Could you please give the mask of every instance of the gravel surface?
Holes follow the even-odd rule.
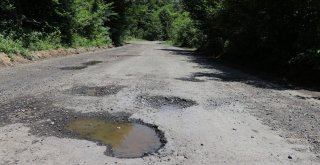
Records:
[[[98,52],[51,59],[0,70],[0,164],[6,165],[11,164],[124,164],[191,164],[300,164],[320,164],[320,99],[320,93],[315,91],[299,90],[294,90],[262,80],[252,75],[222,65],[208,58],[192,55],[190,51],[162,45],[157,42],[138,42],[122,47],[109,49]],[[106,151],[106,146],[96,142],[76,137],[62,129],[68,121],[80,117],[99,117],[105,119],[131,121],[142,123],[155,129],[161,137],[164,146],[156,152],[140,158],[130,159],[123,159],[107,156]]]

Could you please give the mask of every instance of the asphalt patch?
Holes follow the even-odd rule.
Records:
[[[0,116],[2,122],[0,126],[17,123],[22,123],[29,127],[30,127],[30,134],[41,137],[45,137],[54,136],[60,138],[68,138],[86,140],[95,142],[97,145],[106,146],[105,155],[120,158],[138,158],[147,156],[158,152],[167,142],[162,131],[159,130],[157,126],[141,122],[143,121],[128,119],[132,114],[124,113],[110,114],[106,112],[84,113],[80,113],[73,110],[63,108],[54,106],[52,100],[45,97],[42,98],[32,97],[31,96],[18,98],[10,102],[0,105]],[[106,138],[105,136],[110,136]]]
[[[82,96],[87,96],[100,97],[105,96],[114,95],[121,91],[125,86],[110,85],[108,86],[101,86],[95,87],[81,86],[77,86],[70,89],[66,91],[68,93],[73,95]]]
[[[138,98],[142,101],[141,102],[145,103],[150,106],[156,109],[163,110],[173,110],[184,109],[193,106],[197,105],[197,102],[193,101],[194,100],[187,99],[171,96],[141,96]]]

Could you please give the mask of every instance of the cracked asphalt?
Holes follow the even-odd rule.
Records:
[[[28,64],[24,64],[0,70],[0,165],[17,164],[128,164],[137,165],[146,164],[191,164],[300,164],[320,164],[320,92],[293,89],[262,80],[252,75],[223,65],[209,58],[193,55],[191,51],[163,45],[158,42],[137,42],[121,47],[108,49],[97,52],[58,58],[54,58]],[[63,125],[68,119],[70,113],[79,115],[89,114],[95,116],[123,118],[140,121],[149,125],[156,126],[162,133],[166,141],[165,145],[156,152],[147,156],[131,159],[121,159],[105,155],[106,146],[102,146],[95,142],[69,136],[61,136],[59,125]]]

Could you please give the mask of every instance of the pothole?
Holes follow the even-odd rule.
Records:
[[[124,87],[124,86],[111,85],[109,86],[94,87],[80,86],[74,87],[68,90],[67,92],[73,95],[84,96],[94,96],[98,97],[112,95],[116,94],[121,91]]]
[[[171,96],[142,96],[140,97],[141,101],[146,103],[150,106],[157,109],[164,110],[174,110],[187,108],[198,104],[194,101],[189,99],[187,99]]]
[[[82,65],[90,66],[102,63],[102,61],[89,61],[81,64],[84,64]]]
[[[81,70],[87,68],[87,66],[68,66],[60,68],[62,70]]]
[[[188,78],[184,77],[186,78],[176,78],[176,80],[186,81],[193,82],[205,82],[205,80],[198,79],[193,77]]]
[[[135,158],[144,156],[157,151],[162,145],[161,139],[155,129],[145,125],[133,122],[117,122],[99,119],[100,118],[84,118],[82,119],[77,119],[68,124],[65,129],[78,137],[86,139],[92,141],[96,141],[104,145],[110,146],[112,149],[106,152],[108,156],[109,155],[120,158]]]
[[[72,110],[54,106],[52,100],[45,97],[38,98],[30,97],[21,97],[0,106],[0,115],[3,120],[2,126],[15,123],[22,123],[31,128],[29,132],[31,134],[40,137],[54,136],[60,138],[66,138],[86,140],[94,142],[98,145],[102,146],[106,146],[105,155],[120,158],[134,158],[143,157],[158,152],[167,142],[162,131],[159,130],[157,126],[144,123],[138,120],[130,120],[129,118],[132,114],[122,113],[110,114],[106,112],[80,113]]]
[[[307,99],[311,99],[320,100],[320,97],[309,97],[301,96],[297,95],[296,97],[300,99],[307,100]]]

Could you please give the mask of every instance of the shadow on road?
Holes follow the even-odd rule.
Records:
[[[158,49],[161,50],[170,52],[170,54],[174,55],[183,56],[187,56],[189,61],[199,65],[195,67],[206,69],[213,69],[217,71],[213,72],[206,72],[208,71],[192,73],[188,78],[193,79],[200,78],[204,78],[208,80],[211,80],[227,82],[239,82],[256,87],[256,88],[271,89],[279,90],[294,89],[296,90],[303,89],[314,91],[319,91],[318,87],[301,86],[275,77],[271,75],[266,73],[260,72],[250,69],[232,65],[224,63],[223,62],[211,57],[205,56],[190,50],[170,49]]]

